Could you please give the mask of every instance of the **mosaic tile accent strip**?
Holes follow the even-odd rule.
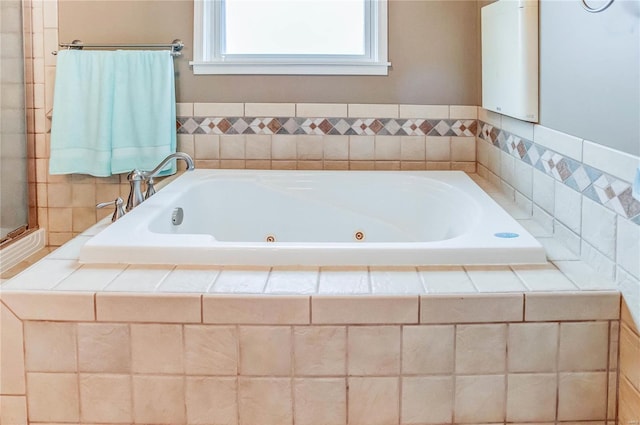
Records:
[[[370,136],[374,135],[405,136],[452,136],[475,137],[478,127],[477,120],[421,119],[360,118],[345,118],[263,117],[177,117],[177,128],[178,134],[203,134],[226,135],[244,134],[267,135],[281,134],[286,135],[354,135]]]
[[[486,123],[479,120],[479,137],[515,157],[519,159],[579,192],[596,202],[605,206],[622,216],[640,225],[640,202],[631,196],[632,190],[631,183],[619,179],[573,159],[562,155],[556,152]]]

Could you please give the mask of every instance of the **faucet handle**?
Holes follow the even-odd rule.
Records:
[[[154,179],[153,177],[149,177],[146,182],[146,190],[144,198],[145,200],[149,198],[155,194],[156,192],[154,185]]]
[[[125,212],[123,206],[124,202],[122,198],[118,197],[113,201],[105,202],[97,204],[95,208],[101,209],[113,205],[115,208],[114,212],[110,221],[114,222],[123,216],[124,216]]]

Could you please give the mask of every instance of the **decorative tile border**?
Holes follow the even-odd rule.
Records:
[[[269,117],[177,117],[177,134],[204,134],[227,135],[247,134],[268,135],[280,134],[285,135],[354,135],[369,136],[373,135],[404,136],[451,136],[472,137],[476,135],[478,127],[477,120],[473,119],[466,120],[444,119],[404,119],[382,118],[341,118]]]
[[[552,150],[479,120],[480,133],[479,137],[505,152],[519,159],[579,192],[590,199],[614,211],[618,214],[640,225],[640,202],[632,197],[632,188],[630,183],[616,178],[590,166],[558,153]]]

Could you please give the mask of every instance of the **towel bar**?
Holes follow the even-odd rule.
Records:
[[[79,40],[74,40],[70,43],[60,43],[58,47],[72,49],[94,48],[171,48],[171,56],[181,56],[181,51],[184,47],[184,43],[180,39],[176,39],[171,42],[173,43],[165,44],[102,44],[84,43]],[[52,54],[55,55],[59,52],[53,50]]]

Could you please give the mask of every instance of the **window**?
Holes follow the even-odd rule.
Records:
[[[196,0],[194,7],[194,60],[191,64],[195,74],[304,74],[387,75],[389,64],[387,60],[387,0]]]

